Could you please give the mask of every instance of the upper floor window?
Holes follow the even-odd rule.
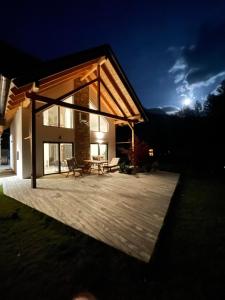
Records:
[[[65,107],[55,106],[52,107],[48,109],[43,112],[43,125],[47,126],[51,126],[67,128],[74,128],[74,115],[73,110]],[[72,96],[64,100],[64,102],[73,104],[73,98]]]
[[[108,126],[109,126],[108,122],[105,117],[96,115],[94,114],[90,114],[89,118],[90,126],[90,130],[92,131],[103,132],[107,132],[109,131]],[[91,101],[90,103],[89,101],[89,107],[92,109],[96,110],[96,108]]]

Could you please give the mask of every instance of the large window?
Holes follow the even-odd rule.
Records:
[[[58,106],[54,106],[48,109],[43,112],[43,125],[47,126],[51,126],[67,128],[73,128],[74,121],[73,117],[74,115],[73,110],[68,108]],[[64,102],[73,104],[73,98],[72,96],[64,100]]]
[[[64,172],[68,170],[66,160],[67,158],[71,158],[73,155],[73,144],[71,143],[44,143],[44,174],[50,174]]]
[[[102,144],[94,143],[90,145],[90,154],[92,159],[94,155],[95,156],[99,155],[102,156],[103,156],[106,161],[108,158],[108,145],[106,144]]]
[[[94,114],[90,114],[89,119],[90,125],[90,129],[91,131],[104,132],[108,132],[108,122],[105,117],[99,116]],[[90,108],[96,110],[96,107],[92,104],[94,103],[90,102],[89,105]]]

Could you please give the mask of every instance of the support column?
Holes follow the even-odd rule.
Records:
[[[101,83],[100,70],[101,67],[98,63],[97,70],[98,85],[97,95],[98,101],[98,110],[101,111],[101,107],[100,96],[100,87]]]
[[[31,181],[31,188],[36,188],[36,113],[35,115],[36,102],[37,101],[33,100],[31,102],[31,164],[32,168]]]
[[[131,140],[131,161],[132,165],[135,165],[135,138],[134,127],[134,123],[128,123],[129,126],[131,130],[132,135]]]

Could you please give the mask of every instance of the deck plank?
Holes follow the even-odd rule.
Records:
[[[3,182],[4,193],[9,196],[58,220],[78,230],[126,253],[143,261],[148,262],[153,251],[158,235],[163,223],[172,196],[179,178],[178,174],[160,171],[152,174],[127,175],[118,173],[109,173],[101,176],[95,175],[86,176],[78,178],[66,178],[62,175],[46,176],[37,181],[38,188],[34,190],[30,188],[30,180],[26,179],[22,180],[15,177],[6,178]]]

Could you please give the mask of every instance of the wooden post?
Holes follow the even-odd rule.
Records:
[[[31,120],[32,122],[31,127],[32,125],[31,132],[31,164],[32,168],[31,179],[31,188],[36,188],[36,115],[35,111],[36,107],[36,102],[37,101],[33,100],[31,102]]]
[[[135,165],[135,138],[134,127],[134,123],[129,122],[128,124],[131,130],[132,135],[131,140],[131,161],[132,165]]]
[[[100,73],[100,66],[98,63],[97,70],[97,78],[98,82],[97,89],[97,96],[98,104],[98,108],[99,112],[101,110],[101,106],[100,99],[101,98],[100,89],[101,80]],[[98,130],[100,133],[100,118],[98,115]]]
[[[100,87],[101,81],[100,72],[100,68],[101,68],[99,64],[98,63],[97,72],[98,86],[97,96],[98,98],[98,110],[101,111],[100,94]]]

